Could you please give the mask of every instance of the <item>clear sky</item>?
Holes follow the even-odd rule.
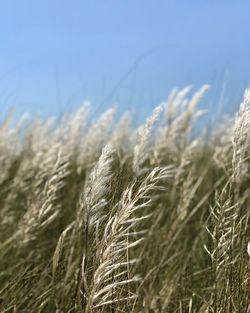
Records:
[[[117,104],[121,110],[132,109],[143,116],[161,101],[165,99],[172,88],[191,84],[196,88],[205,83],[212,83],[212,89],[207,97],[206,104],[210,109],[215,110],[223,89],[226,88],[226,97],[223,98],[226,105],[238,103],[243,91],[250,83],[250,0],[244,0],[79,0],[2,0],[0,6],[0,112],[6,111],[10,106],[15,106],[18,112],[28,111],[32,113],[40,113],[45,116],[58,114],[66,110],[70,110],[80,105],[85,98],[91,100],[95,111],[103,111],[108,105]]]

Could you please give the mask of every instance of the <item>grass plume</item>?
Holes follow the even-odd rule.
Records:
[[[205,113],[197,107],[209,86],[205,85],[192,95],[190,86],[181,90],[175,89],[165,102],[161,103],[141,127],[133,127],[132,115],[127,111],[117,123],[114,108],[110,108],[94,121],[89,119],[90,104],[85,102],[76,113],[65,116],[59,121],[22,118],[14,124],[10,113],[0,125],[0,312],[45,313],[104,313],[108,312],[157,313],[211,312],[215,313],[250,312],[250,210],[250,136],[250,89],[246,90],[243,101],[232,124],[232,118],[214,127],[209,138],[204,138],[194,122]]]

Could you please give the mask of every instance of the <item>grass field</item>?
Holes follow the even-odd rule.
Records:
[[[91,313],[138,312],[157,313],[168,312],[189,313],[193,312],[212,313],[250,312],[250,200],[250,89],[246,91],[236,116],[214,125],[209,133],[193,127],[197,118],[202,119],[203,114],[198,105],[208,86],[204,86],[193,94],[188,88],[173,91],[166,102],[155,109],[144,125],[137,129],[132,126],[131,114],[125,113],[118,122],[114,117],[115,111],[112,107],[93,122],[88,118],[89,106],[83,106],[74,114],[65,116],[60,122],[19,119],[14,128],[10,117],[5,118],[0,128],[0,312],[27,313],[52,312],[61,313],[80,312]]]

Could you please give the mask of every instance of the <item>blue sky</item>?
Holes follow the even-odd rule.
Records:
[[[62,112],[77,108],[86,98],[92,101],[95,113],[101,111],[110,105],[117,104],[120,110],[132,109],[140,116],[147,115],[152,108],[165,99],[172,88],[191,84],[196,88],[205,83],[212,83],[212,88],[205,100],[206,106],[215,111],[224,86],[225,92],[224,102],[227,111],[240,101],[243,90],[250,84],[250,0],[149,0],[88,0],[2,0],[0,7],[0,112],[5,112],[10,107],[15,107],[18,113],[27,111],[33,114],[39,113],[44,116],[61,114]]]

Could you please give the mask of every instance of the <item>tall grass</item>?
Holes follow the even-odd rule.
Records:
[[[190,97],[191,87],[173,91],[167,100],[155,109],[144,125],[133,130],[129,111],[116,123],[114,108],[109,109],[95,121],[88,120],[89,104],[85,104],[74,114],[65,116],[60,122],[36,120],[30,121],[23,117],[14,126],[9,115],[0,126],[0,312],[57,312],[74,313],[113,312],[145,312],[149,313],[186,312],[212,313],[250,312],[250,126],[250,90],[246,90],[243,101],[234,120],[214,126],[210,136],[194,128],[195,121],[205,113],[197,108],[208,86],[204,86]]]

